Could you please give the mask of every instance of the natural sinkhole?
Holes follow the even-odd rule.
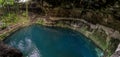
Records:
[[[90,40],[80,33],[76,31],[66,28],[54,27],[49,27],[38,25],[34,24],[36,25],[32,25],[27,27],[22,28],[19,30],[15,32],[11,35],[5,40],[5,43],[18,49],[23,53],[25,57],[99,57],[103,55],[102,51]]]

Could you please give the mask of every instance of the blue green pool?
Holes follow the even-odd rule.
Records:
[[[102,56],[102,51],[88,39],[85,36],[78,32],[70,29],[65,28],[53,27],[47,27],[39,25],[32,25],[27,27],[26,27],[19,30],[14,33],[9,37],[5,41],[5,43],[18,49],[23,53],[25,57],[98,57]]]

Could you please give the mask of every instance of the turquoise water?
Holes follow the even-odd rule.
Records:
[[[23,53],[25,57],[100,57],[102,53],[101,53],[100,49],[97,48],[93,43],[80,33],[66,28],[52,27],[48,27],[37,25],[31,25],[31,26],[23,28],[13,34],[9,37],[7,38],[9,39],[5,40],[5,43],[18,49]]]

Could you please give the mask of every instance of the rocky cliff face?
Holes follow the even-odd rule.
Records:
[[[0,57],[22,57],[23,55],[20,51],[12,47],[7,46],[7,45],[2,42],[0,42]]]
[[[96,24],[98,23],[102,25],[110,27],[116,30],[119,30],[120,32],[120,25],[119,27],[120,21],[120,0],[68,0],[70,1],[64,0],[40,0],[42,1],[36,0],[34,0],[29,3],[30,5],[28,6],[32,9],[33,8],[39,8],[43,11],[41,12],[45,12],[42,14],[48,14],[50,16],[64,17],[68,17],[81,18],[89,22]],[[36,10],[37,12],[37,13],[41,10]],[[33,10],[34,12],[34,9]]]

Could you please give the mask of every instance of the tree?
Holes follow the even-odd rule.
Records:
[[[15,1],[14,3],[14,0],[0,0],[0,4],[1,8],[0,9],[4,12],[6,13],[10,11],[10,7],[14,5]]]
[[[28,2],[26,2],[26,19],[28,19]]]

